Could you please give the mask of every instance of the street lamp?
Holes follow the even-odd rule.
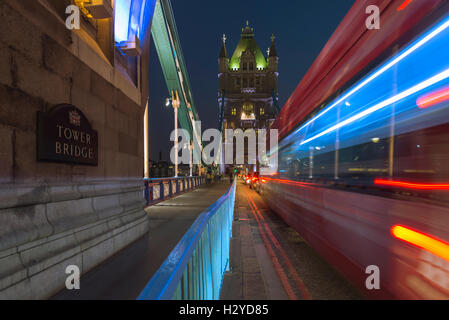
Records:
[[[178,125],[178,109],[180,105],[180,101],[178,92],[176,90],[175,94],[172,90],[171,94],[171,98],[167,98],[166,101],[166,107],[169,107],[171,103],[174,110],[174,117],[175,137],[174,145],[175,151],[175,172],[174,176],[178,178]]]
[[[190,177],[194,176],[193,175],[193,151],[194,145],[193,147],[193,142],[191,142],[189,146],[190,156],[190,161],[189,165],[190,169]]]

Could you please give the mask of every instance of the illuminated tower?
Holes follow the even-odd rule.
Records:
[[[218,101],[220,113],[220,124],[223,130],[228,129],[268,129],[275,118],[278,111],[277,100],[278,91],[277,87],[278,79],[278,58],[274,43],[275,37],[271,36],[271,44],[266,57],[260,49],[256,41],[253,30],[247,21],[246,27],[242,29],[241,38],[231,58],[228,57],[226,46],[226,37],[223,37],[223,42],[218,61],[219,67],[219,84]]]

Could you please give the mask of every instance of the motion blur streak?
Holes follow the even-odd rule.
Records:
[[[398,8],[397,10],[400,11],[404,10],[411,2],[413,0],[408,0],[404,1],[404,3],[401,3],[403,4],[399,7]]]
[[[252,214],[254,217],[258,225],[258,228],[266,247],[273,264],[275,270],[279,277],[287,295],[290,300],[298,300],[298,299],[293,289],[288,281],[288,278],[281,265],[275,253],[273,248],[270,243],[264,230],[257,214],[251,204],[250,199],[248,193],[247,196],[248,203],[251,209]]]
[[[250,207],[251,207],[253,214],[255,213],[261,221],[268,235],[273,243],[280,254],[289,271],[295,282],[302,296],[306,300],[311,300],[312,298],[301,278],[298,275],[290,260],[277,239],[272,232],[271,229],[265,221],[263,216],[259,210],[257,206],[249,194],[246,192]]]
[[[421,97],[417,99],[417,104],[419,108],[423,109],[436,105],[445,101],[449,100],[449,87],[447,87],[443,89],[438,91]]]
[[[433,184],[413,183],[401,181],[386,180],[380,179],[375,179],[374,183],[377,185],[400,187],[413,189],[430,190],[449,190],[449,184]]]
[[[447,69],[442,72],[412,87],[371,107],[341,122],[302,142],[301,141],[301,145],[305,144],[336,130],[343,127],[353,123],[373,113],[393,104],[402,100],[418,92],[449,78],[449,69]]]
[[[318,186],[321,184],[306,182],[302,182],[290,180],[282,179],[277,179],[265,177],[264,176],[263,183],[265,183],[268,181],[275,182],[283,184],[299,186],[307,187],[312,186]]]
[[[439,257],[449,262],[449,244],[443,241],[430,236],[408,228],[403,226],[396,225],[392,227],[391,231],[394,237],[421,248],[426,250]]]

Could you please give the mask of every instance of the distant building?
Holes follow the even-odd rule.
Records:
[[[226,37],[223,35],[223,42],[218,61],[219,65],[219,94],[218,101],[220,113],[220,125],[222,130],[231,129],[269,129],[278,112],[278,58],[274,43],[275,37],[271,36],[271,44],[266,57],[258,45],[254,36],[254,30],[247,21],[246,27],[242,29],[241,38],[232,56],[229,58],[226,47]],[[248,164],[247,151],[245,151],[245,164]]]

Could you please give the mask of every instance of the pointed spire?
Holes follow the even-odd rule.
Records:
[[[249,26],[249,22],[247,19],[246,23],[246,27],[244,28],[242,28],[242,37],[246,37],[251,38],[249,37],[254,37],[254,29]]]
[[[274,44],[275,38],[276,38],[274,34],[272,34],[271,39],[272,43],[270,48],[269,49],[269,57],[277,57],[277,52]]]
[[[222,41],[222,46],[219,57],[222,58],[228,58],[226,47],[226,41],[227,39],[225,34],[223,34]]]

